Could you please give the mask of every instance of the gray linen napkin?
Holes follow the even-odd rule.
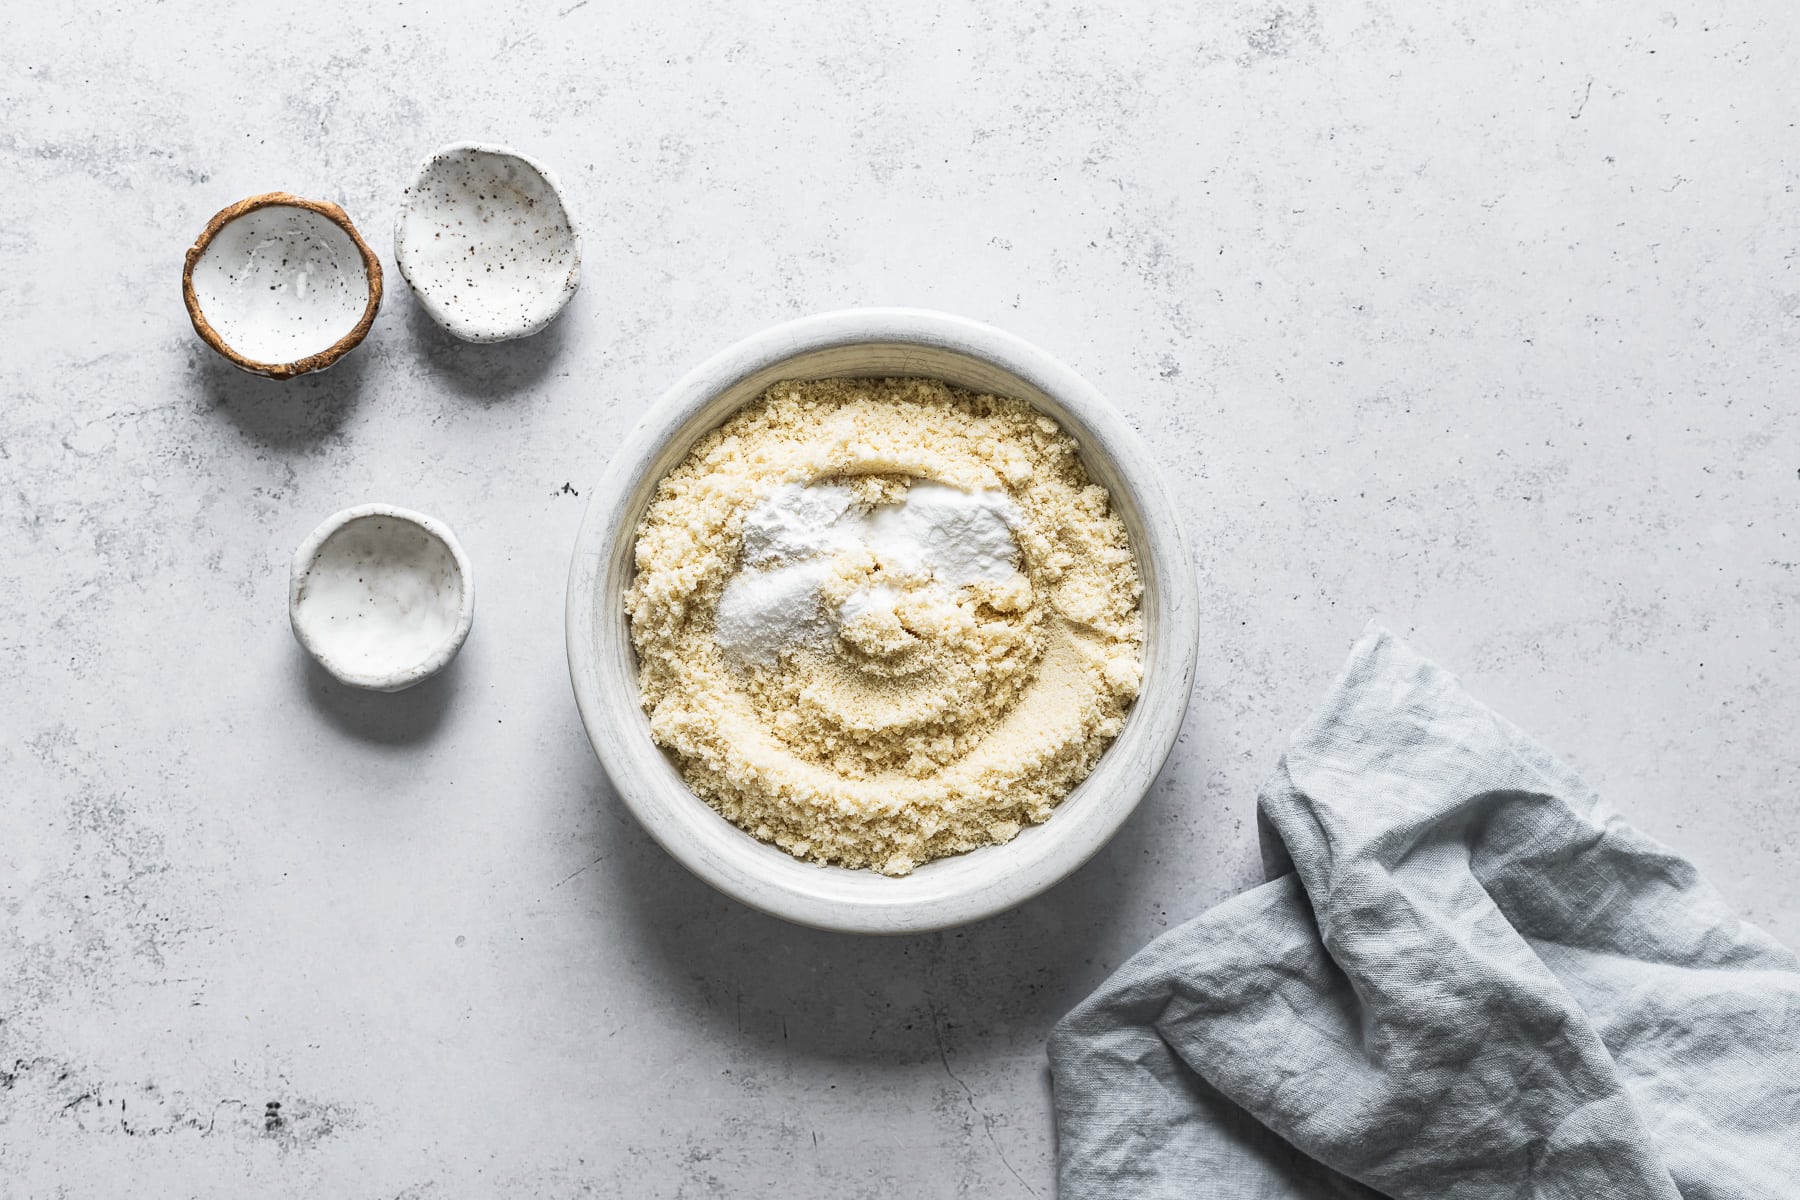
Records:
[[[1461,690],[1453,678],[1376,628],[1362,637],[1320,713],[1295,736],[1259,803],[1269,881],[1152,942],[1055,1028],[1051,1044],[1063,1200],[1163,1197],[1275,1200],[1353,1197],[1755,1200],[1800,1197],[1800,960],[1733,914],[1687,862],[1612,816],[1566,767]]]

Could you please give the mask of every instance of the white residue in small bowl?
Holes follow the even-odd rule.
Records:
[[[395,692],[424,680],[447,664],[460,648],[472,623],[473,591],[469,562],[449,528],[422,514],[386,505],[364,505],[335,514],[317,529],[296,555],[290,592],[290,617],[295,636],[329,673],[348,685]]]

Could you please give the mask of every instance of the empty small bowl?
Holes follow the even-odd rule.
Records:
[[[506,147],[458,142],[438,149],[423,162],[403,196],[395,227],[395,257],[402,275],[427,313],[452,336],[471,342],[493,342],[532,335],[545,327],[563,310],[579,284],[580,242],[553,175],[541,164]]]
[[[216,213],[186,255],[183,277],[183,299],[196,332],[206,344],[242,370],[279,380],[330,367],[361,342],[375,319],[382,293],[382,267],[341,206],[277,192],[250,197]]]
[[[474,598],[471,565],[450,528],[424,514],[388,505],[368,504],[342,510],[323,522],[298,549],[293,565],[290,592],[290,621],[297,640],[334,678],[353,687],[392,692],[415,685],[443,668],[458,653],[472,625]]]

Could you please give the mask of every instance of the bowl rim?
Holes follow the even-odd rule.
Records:
[[[575,544],[564,610],[570,676],[585,733],[614,788],[650,836],[694,875],[750,907],[799,924],[840,932],[894,934],[939,930],[986,918],[1025,902],[1071,874],[1104,846],[1140,803],[1173,748],[1185,718],[1198,650],[1198,583],[1179,515],[1145,443],[1111,404],[1075,371],[1025,339],[969,318],[916,308],[863,308],[822,313],[771,326],[715,353],[672,384],[627,434],[589,498]],[[925,864],[903,880],[801,862],[741,831],[689,790],[665,752],[653,742],[635,689],[637,672],[627,626],[608,632],[599,618],[610,563],[635,533],[642,511],[625,511],[672,440],[734,386],[792,359],[856,345],[918,347],[975,360],[1019,380],[1076,419],[1084,459],[1096,454],[1109,465],[1143,521],[1144,536],[1133,539],[1140,566],[1155,563],[1157,635],[1163,645],[1154,680],[1146,641],[1146,688],[1134,704],[1124,729],[1049,820],[1005,844]],[[984,872],[973,882],[939,894],[908,898],[904,886],[939,864],[1008,853],[1007,869]],[[626,654],[633,694],[621,705],[599,676],[618,654]],[[871,896],[863,885],[842,884],[843,875],[881,880],[902,894]],[[1090,783],[1121,786],[1091,793],[1080,815],[1064,812]],[[832,882],[807,886],[830,871]]]
[[[443,144],[423,156],[403,190],[395,212],[393,231],[395,263],[415,300],[439,328],[460,340],[480,344],[490,344],[533,336],[549,326],[564,312],[579,287],[582,270],[582,239],[567,197],[556,173],[541,160],[504,144],[472,140],[462,140]],[[408,241],[401,235],[413,205],[413,194],[433,166],[442,159],[458,153],[482,154],[517,160],[540,176],[561,210],[563,226],[568,230],[572,260],[555,300],[537,322],[516,332],[496,333],[455,328],[452,315],[435,299],[420,289],[409,266]]]
[[[328,368],[361,343],[372,326],[383,295],[383,274],[380,260],[359,233],[346,211],[335,203],[306,199],[287,192],[269,192],[248,197],[224,208],[214,215],[186,253],[182,279],[184,304],[196,333],[210,348],[242,370],[281,381]],[[194,271],[203,254],[222,229],[244,215],[268,207],[291,207],[312,211],[332,221],[350,237],[363,262],[369,291],[361,319],[348,333],[323,351],[286,363],[268,363],[250,359],[229,346],[208,321],[200,305],[193,281]]]
[[[320,666],[341,683],[364,690],[395,692],[409,688],[442,670],[459,652],[473,626],[474,586],[470,560],[453,531],[444,523],[422,512],[376,501],[341,509],[320,523],[295,551],[290,574],[289,603],[290,626],[297,641]],[[365,673],[346,670],[315,642],[297,618],[302,589],[326,540],[351,522],[373,516],[382,516],[420,528],[448,548],[459,574],[459,598],[457,622],[450,636],[435,651],[412,666],[387,673]]]

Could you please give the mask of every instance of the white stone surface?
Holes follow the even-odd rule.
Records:
[[[1618,808],[1695,859],[1750,920],[1799,943],[1800,279],[1795,273],[1799,12],[1782,0],[1620,6],[1594,2],[1023,5],[618,6],[594,0],[452,8],[319,2],[298,6],[21,7],[0,44],[0,1088],[0,1192],[10,1195],[1047,1196],[1053,1191],[1044,1036],[1051,1022],[1147,938],[1255,880],[1253,792],[1368,615],[1377,614],[1574,762]],[[1140,814],[1083,873],[1024,909],[962,932],[885,943],[807,933],[746,912],[683,875],[621,812],[580,733],[562,660],[561,589],[583,493],[641,406],[702,355],[792,314],[877,302],[942,307],[1015,329],[1083,370],[1152,438],[1185,499],[1211,631],[1184,743]],[[379,236],[418,157],[454,138],[505,140],[557,168],[585,233],[586,287],[543,335],[495,347],[453,343],[394,285],[366,345],[329,373],[282,385],[238,374],[193,337],[178,297],[182,252],[217,208],[271,188],[336,200]],[[399,696],[353,695],[310,666],[285,627],[287,555],[329,511],[373,498],[425,509],[455,526],[481,577],[481,620],[449,673]]]

